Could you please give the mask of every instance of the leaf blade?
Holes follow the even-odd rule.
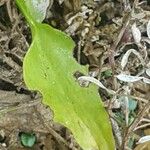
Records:
[[[80,87],[73,77],[74,72],[79,69],[79,70],[84,72],[84,69],[80,65],[76,63],[72,56],[71,50],[72,50],[74,46],[74,42],[65,34],[45,24],[38,23],[34,18],[30,19],[30,14],[27,9],[26,3],[22,3],[24,0],[18,0],[16,1],[22,5],[18,5],[23,11],[25,16],[30,24],[33,35],[33,40],[31,45],[24,59],[23,66],[23,73],[25,82],[29,89],[36,90],[40,91],[43,96],[43,103],[47,105],[54,111],[55,115],[55,121],[60,122],[71,130],[77,141],[85,150],[96,150],[101,149],[106,150],[115,149],[111,126],[110,124],[108,115],[105,110],[102,103],[99,98],[98,94],[96,92],[96,87],[93,86],[89,89]],[[34,24],[34,26],[31,25]]]

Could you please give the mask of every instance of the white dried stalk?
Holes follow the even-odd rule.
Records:
[[[150,135],[146,135],[148,136],[143,136],[143,137],[139,139],[138,144],[139,144],[150,141]]]
[[[124,55],[121,61],[121,66],[123,70],[126,65],[128,61],[128,59],[131,53],[132,53],[138,57],[141,62],[142,65],[144,65],[144,60],[139,52],[138,53],[135,49],[131,49],[127,51]]]
[[[61,5],[64,1],[65,0],[59,0],[59,5]]]
[[[117,123],[114,119],[111,118],[111,119],[113,130],[115,134],[117,141],[119,145],[120,147],[122,143],[122,137],[120,129]]]
[[[150,38],[150,21],[149,19],[147,26],[147,33],[149,40]]]
[[[146,78],[143,77],[143,82],[149,84],[150,84],[150,79]]]
[[[105,90],[109,93],[111,94],[115,94],[116,92],[112,90],[107,88],[98,80],[92,77],[88,76],[82,76],[78,78],[78,81],[87,81],[91,82],[95,84],[101,88]]]
[[[142,77],[134,76],[123,74],[122,73],[116,76],[119,80],[126,82],[132,82],[130,83],[138,81],[144,78]]]
[[[150,84],[150,79],[143,77],[135,76],[127,75],[122,73],[116,76],[117,78],[118,79],[122,81],[131,83],[136,82],[142,80],[143,80],[144,83]]]
[[[141,40],[141,33],[139,29],[137,28],[136,23],[134,23],[131,28],[132,33],[135,43],[139,44]]]
[[[149,68],[147,70],[146,68],[146,73],[150,78],[150,68]]]

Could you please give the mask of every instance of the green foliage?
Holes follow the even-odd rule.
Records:
[[[129,99],[129,106],[128,104],[129,111],[135,111],[135,110],[137,106],[137,101],[132,99]]]
[[[71,50],[73,49],[74,43],[70,37],[63,33],[45,24],[39,23],[34,14],[31,14],[29,10],[32,8],[28,6],[29,3],[23,0],[16,0],[19,7],[22,11],[29,23],[31,28],[33,41],[24,59],[23,66],[23,73],[25,82],[29,89],[33,90],[37,90],[41,92],[43,96],[43,103],[49,106],[54,112],[54,120],[60,123],[69,128],[72,132],[77,141],[83,149],[88,150],[113,150],[115,149],[113,136],[111,127],[108,116],[98,95],[96,86],[92,86],[89,88],[81,88],[75,80],[73,76],[74,72],[78,70],[85,72],[85,69],[83,68],[73,59]]]
[[[134,139],[135,141],[134,137],[132,138],[130,138],[128,143],[128,147],[132,149],[134,144]]]
[[[103,77],[108,78],[112,76],[112,70],[109,69],[107,70],[103,72],[102,71],[102,76],[105,76]]]
[[[136,116],[135,111],[137,107],[137,103],[138,105],[137,101],[134,100],[130,98],[128,98],[128,112],[129,110],[128,121],[129,119],[128,125],[132,125],[131,124],[134,120]],[[126,125],[125,116],[124,112],[123,112],[120,110],[119,112],[115,113],[116,118],[119,123],[123,125],[121,126],[125,126]],[[125,103],[125,97],[123,96],[119,99],[124,103]]]
[[[34,134],[26,133],[21,133],[20,138],[22,145],[26,147],[31,147],[35,144],[36,138]]]
[[[135,111],[137,107],[137,103],[138,105],[137,101],[130,98],[128,103],[129,115],[129,125],[131,125],[131,124],[134,120],[136,116]]]

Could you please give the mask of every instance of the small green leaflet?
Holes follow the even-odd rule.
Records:
[[[36,138],[37,137],[33,134],[29,133],[21,133],[20,135],[20,139],[23,146],[27,147],[31,147],[35,144]]]

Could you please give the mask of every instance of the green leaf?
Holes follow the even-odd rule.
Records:
[[[103,72],[102,71],[102,76],[105,76],[103,77],[108,78],[112,76],[112,70],[109,69],[107,70]]]
[[[23,12],[29,23],[33,21],[39,22],[39,23],[43,21],[46,15],[46,11],[49,5],[49,0],[19,0],[21,1],[17,0],[16,0],[17,4],[19,7]]]
[[[130,138],[128,143],[128,147],[132,149],[135,141],[133,140],[135,140],[133,136],[132,138]]]
[[[24,59],[23,66],[23,73],[25,82],[29,89],[33,90],[37,90],[41,92],[43,96],[43,103],[49,106],[54,112],[54,120],[60,123],[69,128],[72,132],[77,141],[83,149],[88,150],[113,150],[115,149],[113,136],[111,126],[108,115],[105,110],[97,92],[97,89],[94,85],[89,88],[81,88],[75,80],[73,76],[74,72],[78,70],[82,71],[84,74],[85,69],[80,66],[72,57],[72,50],[74,46],[72,39],[65,34],[45,24],[37,23],[33,16],[32,19],[28,20],[32,30],[33,40],[31,45]],[[17,3],[25,15],[26,18],[29,18],[25,8],[29,7],[21,4],[23,0],[17,0]]]
[[[36,138],[34,134],[26,133],[21,133],[20,137],[22,145],[26,147],[31,147],[35,144]]]
[[[133,100],[134,99],[129,99],[129,106],[128,104],[129,111],[134,111],[136,109],[137,105],[137,101]]]

